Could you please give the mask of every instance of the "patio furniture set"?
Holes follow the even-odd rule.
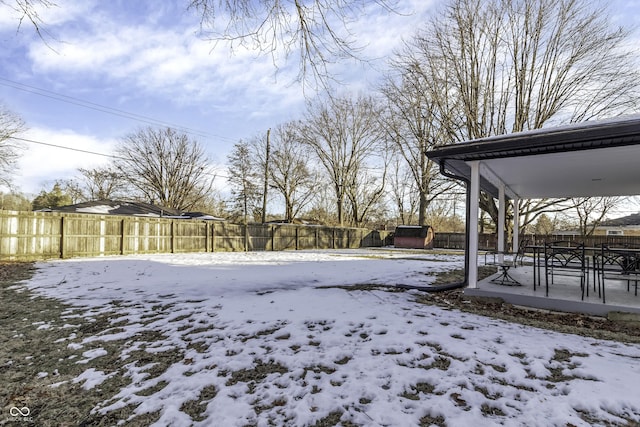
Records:
[[[511,269],[524,264],[525,253],[533,253],[533,281],[534,291],[541,286],[541,279],[544,274],[545,282],[545,296],[549,296],[549,288],[559,276],[568,276],[579,280],[580,291],[582,300],[589,295],[590,287],[602,299],[602,303],[606,303],[605,283],[616,281],[626,283],[627,291],[633,290],[635,296],[638,296],[638,283],[640,279],[640,248],[624,247],[612,247],[606,243],[595,247],[588,247],[581,243],[562,241],[547,242],[541,245],[532,244],[525,240],[516,253],[502,253],[494,251],[490,251],[485,254],[485,264],[498,266],[500,274],[491,281],[500,285],[517,286],[521,285],[510,273]]]

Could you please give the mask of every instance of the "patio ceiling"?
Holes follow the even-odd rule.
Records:
[[[437,162],[449,173],[467,180],[470,175],[469,161],[480,161],[481,188],[497,198],[499,185],[504,183],[507,196],[513,198],[546,198],[633,195],[640,195],[640,114],[607,120],[498,136],[443,147],[427,153],[428,157]]]

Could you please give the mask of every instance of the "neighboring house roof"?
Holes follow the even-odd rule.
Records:
[[[191,219],[212,220],[222,221],[226,220],[224,218],[216,217],[206,213],[202,212],[183,212],[180,217],[186,217]]]
[[[201,212],[182,212],[178,210],[142,202],[109,200],[98,200],[47,209],[42,210],[47,211],[73,213],[86,213],[108,215],[143,216],[150,217],[162,217],[194,219],[222,220],[221,218],[217,218]]]
[[[633,226],[640,226],[640,213],[638,213],[622,217],[613,219],[601,222],[598,226],[606,227],[610,227]]]

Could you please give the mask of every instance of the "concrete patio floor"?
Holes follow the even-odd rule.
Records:
[[[640,294],[635,296],[632,282],[630,291],[627,291],[627,283],[622,281],[606,280],[606,303],[602,303],[602,299],[598,294],[597,285],[595,292],[593,286],[593,272],[589,272],[589,295],[581,299],[580,281],[577,277],[556,276],[553,284],[549,283],[549,295],[545,297],[545,280],[544,271],[542,267],[540,285],[534,292],[534,284],[533,265],[525,265],[509,269],[509,275],[519,282],[519,286],[500,285],[491,281],[500,275],[500,272],[479,282],[477,288],[466,288],[463,293],[468,296],[491,297],[500,298],[509,303],[523,306],[557,311],[583,313],[599,316],[606,316],[611,312],[640,313]]]

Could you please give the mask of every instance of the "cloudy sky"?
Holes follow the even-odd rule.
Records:
[[[18,29],[17,18],[8,7],[0,5],[0,102],[24,119],[29,129],[22,137],[36,141],[109,155],[119,138],[143,126],[167,125],[184,129],[203,144],[216,165],[223,171],[227,155],[235,142],[258,134],[285,121],[301,117],[305,104],[305,96],[312,97],[314,92],[293,81],[298,72],[297,63],[279,63],[279,71],[275,75],[273,58],[242,49],[231,50],[223,43],[214,44],[200,36],[198,14],[186,9],[188,0],[117,0],[108,2],[97,0],[55,0],[57,6],[40,12],[45,25],[42,40],[27,22]],[[442,4],[443,0],[399,0],[400,14],[393,14],[372,4],[350,26],[363,50],[360,56],[376,59],[366,64],[349,61],[335,65],[332,70],[344,82],[339,90],[358,92],[373,86],[384,70],[386,57]],[[25,151],[14,179],[18,189],[29,194],[37,193],[56,179],[73,177],[78,167],[93,167],[109,161],[107,157],[25,142]],[[612,4],[614,21],[637,27],[640,1],[615,0]]]

